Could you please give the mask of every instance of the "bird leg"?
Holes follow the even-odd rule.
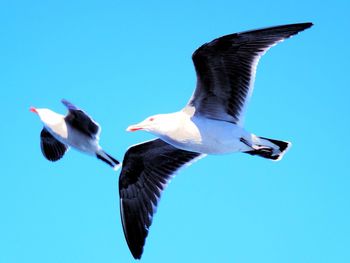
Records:
[[[272,151],[271,147],[264,146],[260,145],[254,145],[250,143],[250,142],[243,138],[240,138],[240,141],[252,149],[256,151],[265,151],[270,152],[268,151],[272,152]]]

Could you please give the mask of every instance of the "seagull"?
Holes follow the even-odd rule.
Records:
[[[281,159],[290,146],[291,142],[260,137],[244,129],[243,121],[248,102],[253,91],[256,69],[261,56],[265,54],[269,48],[286,39],[312,26],[312,23],[299,23],[265,28],[227,35],[223,36],[201,46],[193,53],[192,57],[197,77],[197,84],[193,94],[186,106],[181,110],[174,113],[154,115],[137,124],[128,127],[126,131],[135,131],[142,130],[150,133],[159,138],[130,147],[125,154],[119,179],[120,208],[122,225],[127,243],[132,254],[135,259],[140,259],[148,232],[162,192],[169,181],[180,168],[190,164],[208,154],[223,154],[241,152],[277,161]]]
[[[60,101],[67,107],[68,111],[66,116],[56,113],[49,109],[30,107],[30,111],[37,114],[43,123],[44,127],[41,132],[40,137],[40,144],[42,153],[47,160],[54,162],[62,158],[66,151],[71,147],[88,154],[95,156],[109,165],[115,170],[119,168],[119,161],[114,158],[105,152],[103,150],[99,144],[99,136],[101,129],[98,123],[97,123],[88,115],[82,110],[78,108],[67,100],[63,99]]]

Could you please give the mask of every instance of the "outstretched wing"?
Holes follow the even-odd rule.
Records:
[[[52,136],[46,128],[43,128],[40,135],[41,140],[40,142],[41,150],[45,158],[50,161],[56,161],[62,158],[68,148],[68,146],[60,142]]]
[[[76,106],[64,99],[62,99],[62,103],[66,106],[69,111],[65,118],[66,123],[67,123],[72,127],[78,130],[91,138],[95,138],[99,136],[100,131],[100,127],[97,122],[96,122],[88,115],[82,110],[76,107]]]
[[[165,187],[176,171],[183,166],[190,163],[200,156],[201,154],[178,149],[160,139],[156,139],[129,148],[124,157],[122,169],[119,180],[119,188],[121,216],[125,237],[132,255],[137,259],[141,258],[145,242],[158,202]]]
[[[312,23],[302,23],[298,24],[294,24],[271,27],[257,30],[249,31],[223,36],[203,45],[195,51],[192,57],[197,75],[197,85],[194,93],[187,106],[195,107],[195,113],[210,118],[222,120],[238,124],[242,124],[244,112],[248,101],[252,93],[254,84],[256,68],[260,58],[268,49],[287,38],[312,26]]]

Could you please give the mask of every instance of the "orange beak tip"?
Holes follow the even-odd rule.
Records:
[[[32,112],[37,114],[38,113],[35,107],[31,107],[28,109]]]
[[[141,127],[131,126],[129,126],[126,130],[126,131],[131,132],[137,131],[143,129]]]

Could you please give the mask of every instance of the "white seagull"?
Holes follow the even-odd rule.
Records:
[[[88,154],[96,156],[99,159],[105,162],[116,170],[119,166],[119,161],[115,159],[104,151],[99,144],[99,135],[101,130],[98,124],[82,110],[78,108],[66,100],[62,99],[62,103],[67,107],[68,113],[66,116],[62,115],[45,108],[38,108],[30,107],[30,111],[36,113],[40,118],[44,125],[40,135],[41,140],[40,144],[42,153],[46,159],[53,162],[61,159],[67,150],[71,147]]]
[[[266,28],[223,36],[203,45],[194,52],[192,57],[197,75],[197,85],[193,95],[186,106],[181,110],[175,113],[154,115],[137,124],[127,127],[128,131],[144,130],[153,134],[159,138],[130,147],[124,156],[123,165],[119,180],[120,205],[123,228],[128,245],[134,258],[140,259],[148,232],[161,194],[170,179],[178,169],[208,154],[221,154],[241,152],[259,156],[276,161],[280,160],[290,146],[289,142],[266,138],[257,136],[245,130],[243,126],[243,119],[248,102],[253,90],[256,69],[259,59],[268,49],[287,38],[312,26],[312,23],[301,23]]]

